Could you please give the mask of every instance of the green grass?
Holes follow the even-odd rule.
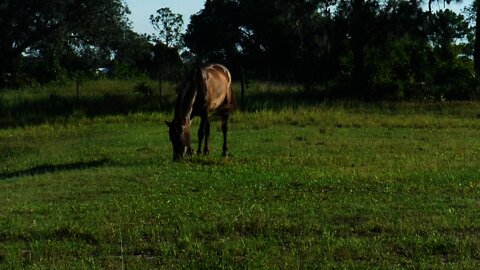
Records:
[[[319,268],[336,269],[477,269],[480,263],[480,134],[479,103],[340,103],[308,105],[287,104],[284,109],[270,105],[274,100],[258,98],[256,105],[234,115],[230,127],[230,158],[221,158],[221,135],[219,123],[212,125],[211,156],[190,158],[183,162],[171,162],[172,150],[163,121],[172,118],[168,110],[133,110],[122,113],[79,114],[62,117],[61,110],[45,121],[25,121],[20,125],[6,125],[0,132],[0,269],[132,269],[253,268],[278,269]],[[252,106],[255,94],[266,96],[258,91],[247,98]],[[193,134],[195,139],[198,119],[194,120]],[[12,98],[13,94],[8,92],[3,99]]]

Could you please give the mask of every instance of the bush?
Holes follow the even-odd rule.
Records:
[[[146,82],[141,82],[134,86],[134,92],[139,93],[141,94],[149,97],[153,95],[154,91],[154,89],[148,85],[147,84]]]

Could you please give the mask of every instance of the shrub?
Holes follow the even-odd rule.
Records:
[[[134,86],[134,92],[139,93],[146,96],[152,96],[154,92],[154,90],[152,87],[148,86],[146,82],[143,81]]]

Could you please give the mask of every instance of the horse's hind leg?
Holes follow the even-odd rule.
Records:
[[[221,125],[223,136],[223,156],[227,156],[228,154],[227,136],[228,127],[227,123],[228,125],[229,114],[226,114],[222,116],[222,127]]]

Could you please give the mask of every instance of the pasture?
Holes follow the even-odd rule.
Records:
[[[167,93],[161,102],[132,93],[133,84],[124,82],[92,82],[84,85],[79,99],[63,90],[66,86],[0,92],[0,261],[0,269],[197,269],[237,268],[292,269],[306,268],[341,269],[478,269],[480,261],[480,102],[464,102],[361,103],[353,102],[317,103],[303,97],[294,87],[252,86],[246,98],[248,109],[233,114],[230,124],[229,143],[231,156],[222,159],[220,122],[212,123],[210,156],[195,156],[182,162],[172,162],[172,150],[164,121],[171,119],[172,93]],[[194,121],[192,141],[195,147],[198,122],[198,117]]]

